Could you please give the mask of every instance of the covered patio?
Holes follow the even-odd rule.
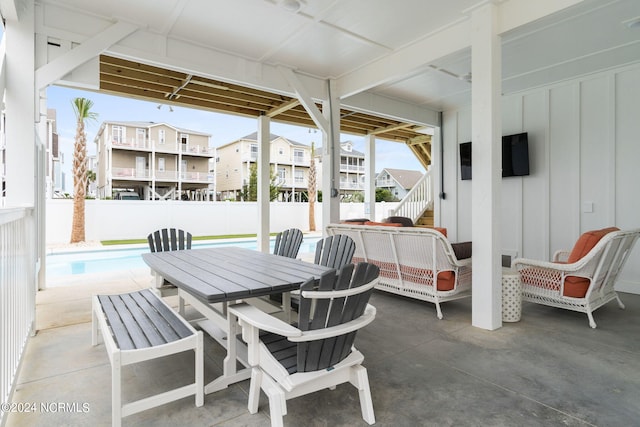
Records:
[[[379,423],[414,424],[426,419],[425,404],[455,405],[448,411],[433,412],[438,424],[472,424],[474,414],[512,414],[506,419],[483,418],[478,424],[523,424],[576,423],[627,425],[637,418],[637,349],[631,337],[637,334],[640,287],[640,249],[635,248],[617,285],[628,307],[624,312],[611,305],[598,311],[599,329],[588,329],[582,316],[529,305],[522,323],[501,327],[501,263],[503,255],[548,260],[557,249],[570,248],[583,231],[613,226],[623,229],[638,228],[640,159],[640,4],[635,0],[559,0],[453,1],[404,0],[401,5],[385,0],[314,1],[264,0],[227,1],[191,0],[158,1],[4,0],[0,4],[5,29],[0,47],[0,92],[4,93],[1,143],[6,164],[2,188],[0,290],[2,341],[0,398],[4,401],[67,401],[60,386],[44,382],[82,378],[98,399],[90,415],[108,413],[107,394],[95,389],[93,379],[107,359],[84,341],[83,324],[37,331],[36,302],[46,285],[45,257],[44,148],[47,85],[64,85],[219,111],[226,109],[258,118],[259,183],[269,182],[268,134],[271,119],[316,126],[323,134],[323,225],[340,221],[336,184],[341,129],[366,135],[368,186],[364,197],[372,210],[375,140],[384,136],[417,145],[416,154],[427,155],[434,181],[434,225],[447,228],[450,241],[473,241],[473,299],[449,304],[447,319],[438,323],[423,303],[376,293],[379,321],[362,335],[361,349],[367,358]],[[501,179],[501,135],[528,132],[531,175]],[[269,234],[268,184],[259,186],[258,245],[265,250]],[[459,144],[472,141],[473,181],[460,180]],[[223,418],[234,412],[210,403],[202,424],[212,424],[211,415],[231,424],[253,423],[252,418]],[[47,348],[72,349],[77,345],[55,373]],[[347,421],[351,410],[338,393],[325,397]],[[87,353],[86,368],[69,368],[68,359]],[[244,399],[241,387],[231,388],[240,417]],[[20,396],[34,384],[33,393],[49,389],[46,395]],[[302,417],[310,405],[290,408]],[[425,127],[436,129],[432,139],[422,134]],[[69,389],[81,399],[90,391]],[[172,412],[148,411],[143,417]]]
[[[438,321],[432,305],[378,291],[370,299],[379,311],[375,321],[358,334],[356,345],[363,352],[369,375],[377,426],[444,426],[448,425],[521,426],[569,425],[627,426],[636,424],[640,413],[637,403],[640,387],[640,345],[632,337],[640,335],[640,295],[621,293],[627,310],[620,310],[614,302],[597,311],[598,329],[589,329],[584,314],[524,303],[522,320],[491,332],[471,326],[471,306],[469,298],[446,303],[446,317]],[[133,290],[147,287],[149,279],[148,269],[118,274],[106,279],[94,278],[68,286],[52,287],[38,295],[38,334],[29,341],[13,402],[37,402],[35,413],[9,413],[7,426],[105,426],[111,423],[110,366],[103,346],[91,347],[89,295],[96,292]],[[149,426],[165,425],[256,426],[270,425],[268,401],[263,394],[258,414],[252,415],[247,411],[248,380],[204,397],[205,405],[199,408],[188,398],[125,418],[124,425]],[[345,426],[366,425],[360,415],[357,391],[348,384],[289,401],[285,425],[326,425]],[[193,374],[193,356],[184,352],[179,355],[125,369],[123,390],[128,399],[181,384]],[[205,341],[205,379],[210,380],[220,374],[224,349],[208,337]],[[60,402],[73,405],[70,409],[59,409],[54,405],[48,413],[40,408],[40,401],[47,404]]]

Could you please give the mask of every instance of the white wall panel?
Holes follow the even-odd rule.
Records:
[[[581,231],[605,227],[612,224],[614,220],[608,218],[608,195],[612,188],[609,179],[609,144],[615,143],[609,139],[609,112],[609,97],[614,95],[609,92],[608,78],[600,77],[581,82],[580,127],[580,169],[581,191],[581,213],[580,217]],[[593,207],[593,212],[586,212],[590,209],[591,203]]]
[[[615,224],[621,229],[640,228],[640,67],[617,74],[615,85],[615,109],[616,113],[615,128],[616,149],[615,154],[615,205],[616,219]],[[638,242],[623,272],[618,286],[618,290],[640,293],[640,242]]]
[[[523,96],[523,120],[522,131],[528,133],[530,169],[530,175],[518,178],[505,178],[522,180],[522,201],[523,205],[522,226],[522,251],[520,255],[525,257],[540,256],[548,260],[548,247],[547,243],[549,222],[548,217],[548,162],[547,158],[548,134],[548,97],[546,91],[539,91]]]
[[[595,75],[590,77],[503,98],[503,134],[509,134],[521,131],[529,133],[530,177],[503,179],[502,243],[505,254],[521,246],[520,256],[548,260],[556,249],[570,249],[582,232],[614,225],[622,229],[640,228],[640,66],[633,66]],[[459,170],[458,144],[470,139],[471,119],[469,109],[445,112],[444,155],[445,177],[450,180],[453,170],[456,174],[456,198],[442,201],[442,212],[457,211],[457,240],[468,240],[471,235],[471,181],[460,181]],[[618,283],[619,290],[640,294],[640,245],[636,245]],[[442,225],[450,228],[451,217],[445,216]]]
[[[549,237],[549,252],[552,256],[555,251],[563,249],[570,249],[580,232],[579,218],[580,214],[580,158],[579,95],[579,84],[575,83],[549,89],[549,214],[550,218]]]
[[[462,181],[460,177],[459,144],[471,141],[471,113],[470,109],[465,109],[458,112],[458,122],[456,125],[456,134],[457,140],[454,141],[454,150],[456,150],[456,163],[455,167],[457,168],[456,181],[458,184],[458,192],[457,196],[458,208],[457,235],[458,241],[470,241],[472,237],[471,219],[472,213],[471,200],[473,180],[468,180]],[[473,166],[473,158],[472,160],[472,168]]]

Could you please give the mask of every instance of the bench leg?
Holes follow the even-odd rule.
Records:
[[[121,374],[121,363],[120,352],[117,351],[113,353],[113,358],[111,362],[112,370],[112,427],[120,427],[122,420]]]

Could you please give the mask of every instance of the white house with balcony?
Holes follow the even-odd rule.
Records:
[[[276,184],[279,188],[278,201],[299,201],[306,200],[308,188],[308,177],[311,155],[311,147],[275,134],[270,134],[270,165],[272,174],[276,175]],[[217,147],[216,164],[216,189],[218,198],[222,200],[232,199],[240,201],[244,189],[248,186],[251,172],[251,165],[256,164],[258,157],[258,142],[257,131],[235,141]]]
[[[362,193],[365,188],[365,154],[353,148],[353,141],[340,142],[339,186],[339,191],[341,199],[348,197],[356,193]],[[316,148],[316,156],[318,163],[318,182],[322,182],[322,169],[321,165],[322,161],[322,147]]]
[[[409,192],[420,180],[424,174],[419,171],[401,169],[385,168],[376,176],[376,180],[375,182],[376,188],[381,188],[389,190],[396,199],[402,200]]]
[[[209,200],[210,185],[214,184],[214,176],[210,171],[210,159],[214,158],[215,149],[209,146],[210,134],[176,127],[165,123],[126,121],[106,121],[101,124],[94,141],[97,145],[98,170],[97,175],[97,198],[112,198],[118,191],[135,191],[142,199],[151,200],[183,199],[188,200]]]

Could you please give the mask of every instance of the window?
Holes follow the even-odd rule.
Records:
[[[304,171],[302,170],[296,170],[295,173],[295,177],[294,179],[296,184],[300,184],[304,183]]]
[[[158,171],[163,172],[165,171],[165,158],[161,157],[159,157],[158,160]]]
[[[279,148],[278,153],[280,154],[278,155],[282,155],[284,154],[284,150],[283,148]]]
[[[304,159],[304,151],[301,149],[294,149],[294,162],[297,163],[303,163]]]
[[[187,146],[188,145],[189,135],[184,133],[181,133],[179,136],[180,141],[183,146]]]
[[[165,137],[166,139],[165,131],[164,129],[160,129],[159,132],[159,144],[165,144]]]
[[[250,155],[252,160],[257,159],[258,155],[258,145],[256,144],[251,144],[250,147]]]
[[[278,177],[281,181],[285,181],[286,179],[286,169],[284,168],[278,168]]]
[[[124,127],[117,125],[113,125],[112,128],[112,139],[113,143],[118,144],[122,144],[124,143],[125,135]]]

